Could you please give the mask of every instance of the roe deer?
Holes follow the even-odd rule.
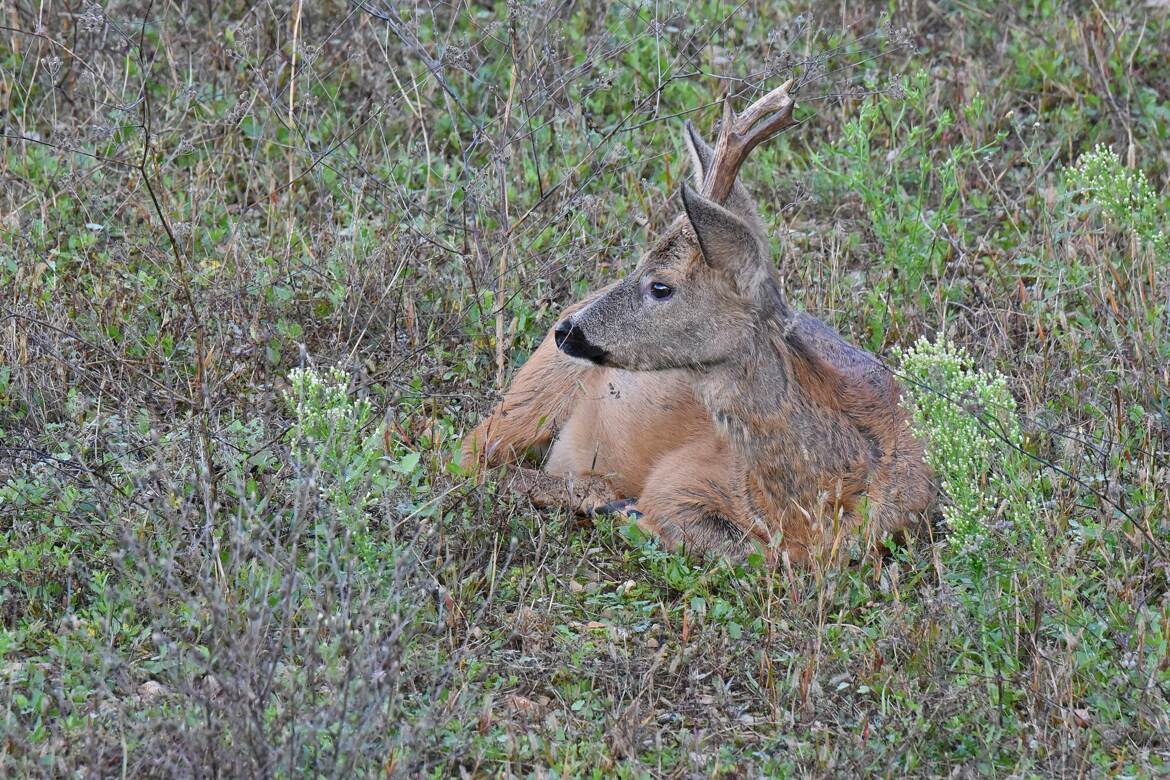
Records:
[[[727,100],[716,148],[706,146],[688,122],[687,137],[701,191],[682,185],[683,212],[630,275],[569,310],[534,355],[535,368],[521,372],[496,411],[468,440],[468,452],[494,445],[496,433],[509,426],[508,416],[522,409],[516,424],[523,428],[543,414],[549,439],[562,421],[571,429],[584,393],[571,391],[579,383],[612,381],[631,395],[616,428],[630,423],[627,448],[650,437],[654,468],[631,449],[632,460],[612,459],[618,479],[602,478],[583,461],[591,452],[580,439],[553,445],[550,473],[575,478],[570,501],[579,512],[606,505],[607,497],[636,497],[629,507],[642,528],[670,546],[741,554],[761,544],[774,562],[782,553],[798,563],[826,553],[832,557],[863,522],[875,537],[905,530],[922,517],[935,495],[931,475],[900,403],[900,386],[875,356],[846,342],[828,326],[787,304],[754,203],[735,179],[743,160],[759,142],[793,123],[789,83],[773,90],[736,117]],[[516,483],[534,495],[556,490],[554,477],[524,471]],[[525,434],[499,438],[526,446],[540,442],[530,426]],[[581,362],[570,367],[553,352],[550,339],[561,353]],[[690,391],[699,408],[687,403]]]

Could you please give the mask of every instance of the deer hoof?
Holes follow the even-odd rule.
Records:
[[[634,520],[640,519],[644,514],[636,509],[636,499],[618,499],[595,507],[592,513],[596,516],[618,514]]]

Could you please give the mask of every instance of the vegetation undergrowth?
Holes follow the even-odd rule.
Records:
[[[1042,464],[1029,458],[1006,375],[976,369],[971,358],[950,342],[921,339],[905,351],[894,349],[907,390],[914,432],[926,443],[926,461],[934,472],[940,493],[946,540],[953,549],[986,554],[985,546],[997,525],[1012,530],[1006,539],[1029,550],[1040,542],[1034,521],[1040,509],[1037,482]]]
[[[914,3],[875,7],[806,3],[342,3],[14,2],[0,12],[0,775],[434,776],[1159,776],[1170,762],[1170,322],[1170,171],[1170,13],[1160,3]],[[642,248],[676,217],[678,184],[687,174],[683,119],[712,137],[724,96],[740,102],[791,77],[799,83],[798,126],[756,149],[741,178],[758,198],[789,297],[897,370],[943,490],[938,521],[923,536],[810,570],[671,554],[630,527],[542,512],[451,465],[460,441],[566,306],[633,269]]]

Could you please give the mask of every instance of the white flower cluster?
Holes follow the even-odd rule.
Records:
[[[943,515],[950,531],[950,541],[956,548],[973,549],[986,539],[988,528],[1004,522],[1026,531],[1036,507],[1029,498],[1018,499],[1018,490],[1007,481],[1019,472],[1022,437],[1014,400],[1009,391],[1006,377],[997,372],[974,369],[972,359],[948,340],[931,342],[923,337],[911,348],[899,354],[914,431],[926,441],[926,459],[936,475],[944,497]]]
[[[1116,226],[1129,230],[1161,252],[1170,249],[1170,238],[1161,226],[1165,219],[1163,203],[1142,171],[1126,167],[1115,152],[1103,144],[1098,144],[1093,150],[1081,156],[1075,166],[1066,172],[1066,181],[1073,193],[1082,197],[1086,203],[1101,210],[1106,219]]]
[[[321,372],[313,368],[295,368],[288,374],[291,390],[284,392],[284,399],[294,420],[294,439],[323,441],[330,438],[346,439],[357,433],[369,418],[371,409],[369,402],[364,400],[351,400],[349,393],[349,381],[346,372],[334,366]]]
[[[292,420],[289,436],[294,462],[310,468],[311,482],[322,501],[348,522],[363,523],[363,510],[373,495],[387,491],[395,480],[394,475],[378,466],[384,455],[383,426],[372,424],[373,406],[368,400],[352,398],[348,373],[335,367],[322,370],[308,368],[292,370],[288,376],[291,388],[282,394]]]

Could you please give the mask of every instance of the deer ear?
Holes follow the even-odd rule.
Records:
[[[714,150],[702,138],[692,123],[688,120],[685,124],[685,141],[691,160],[691,169],[695,187],[701,190],[708,170],[714,155]]]
[[[739,216],[696,192],[684,183],[681,192],[685,212],[698,240],[703,257],[710,266],[730,270],[734,275],[743,270],[759,265],[762,259],[762,250],[760,242],[753,228]]]

